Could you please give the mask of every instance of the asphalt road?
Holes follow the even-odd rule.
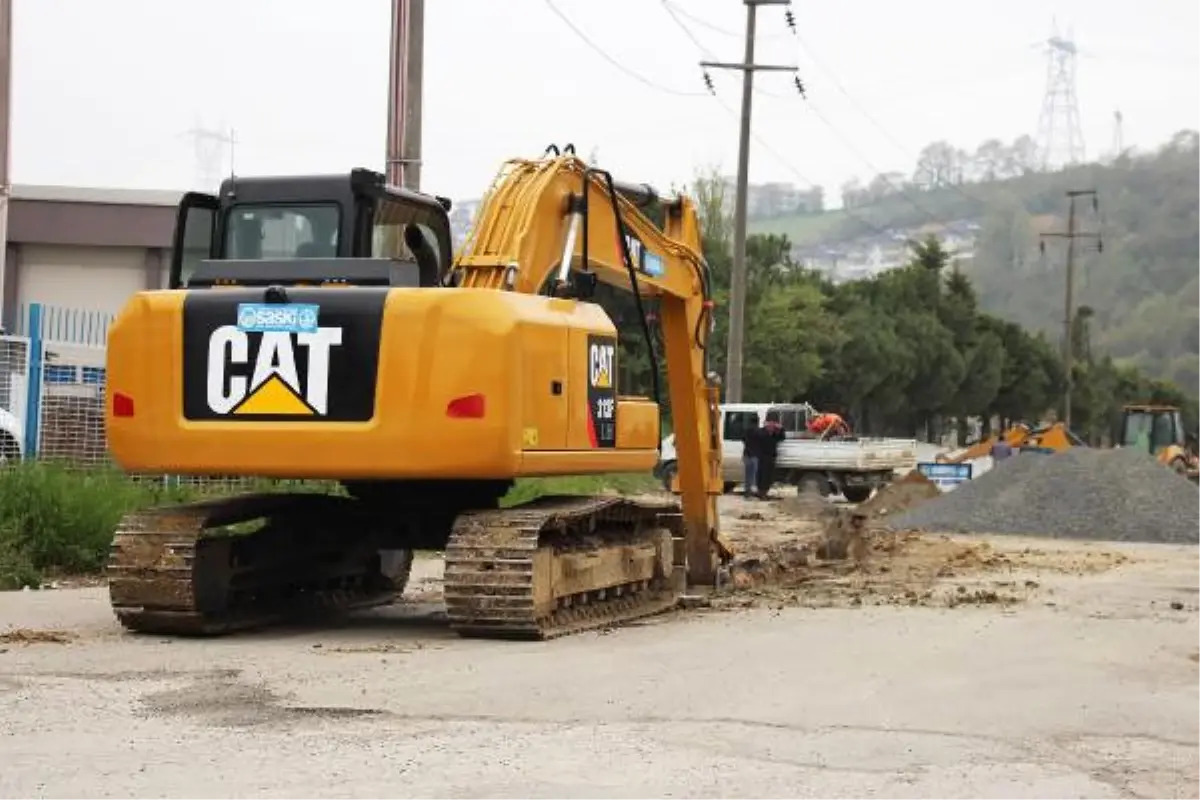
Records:
[[[0,795],[8,797],[150,796],[751,797],[1197,797],[1198,772],[1197,573],[1195,548],[1125,547],[1133,560],[1099,576],[1045,578],[1040,600],[1018,607],[807,609],[679,612],[622,630],[534,644],[461,641],[444,629],[435,603],[421,602],[354,617],[338,627],[240,635],[210,642],[123,635],[110,617],[102,588],[0,595],[0,635],[15,628],[69,633],[66,643],[0,643]],[[437,563],[419,562],[421,575],[436,580]]]

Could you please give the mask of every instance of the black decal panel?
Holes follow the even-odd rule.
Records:
[[[588,340],[588,388],[587,393],[589,409],[588,430],[591,446],[601,448],[616,448],[616,373],[617,338],[609,336],[589,335]]]
[[[322,289],[288,288],[286,304],[265,304],[263,289],[215,289],[189,292],[183,306],[183,415],[190,420],[301,421],[367,421],[373,418],[383,310],[388,290],[355,288]]]

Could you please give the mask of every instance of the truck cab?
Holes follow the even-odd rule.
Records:
[[[724,490],[727,494],[741,483],[744,475],[742,460],[745,436],[748,431],[764,423],[769,412],[778,417],[787,437],[798,438],[807,432],[807,424],[814,412],[813,407],[806,403],[738,403],[720,405],[719,430],[721,438],[721,455]],[[673,433],[662,440],[660,461],[653,472],[669,491],[675,472],[676,456]]]

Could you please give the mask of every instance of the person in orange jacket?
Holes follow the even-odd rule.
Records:
[[[827,412],[816,415],[807,425],[809,432],[819,436],[828,431],[835,433],[843,433],[848,432],[848,427],[842,417],[835,413]]]

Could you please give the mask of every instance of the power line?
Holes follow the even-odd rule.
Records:
[[[754,142],[773,157],[797,179],[810,187],[821,186],[805,174],[766,139],[752,129],[750,135]],[[608,62],[627,74],[631,71],[618,62],[568,20],[563,18],[573,31]],[[843,208],[840,213],[857,222],[864,228],[877,235],[887,235],[888,231],[848,208]],[[738,113],[713,92],[714,99],[725,113],[736,119]],[[672,94],[679,93],[655,85],[651,82],[641,81],[654,88]],[[671,15],[672,20],[687,32],[686,26],[675,15]],[[707,52],[704,47],[689,36],[702,54]]]
[[[670,0],[662,0],[664,6],[668,6],[673,10],[671,15],[677,19],[676,15],[686,18],[698,26],[722,35],[738,38],[744,37],[744,32],[736,31],[713,24],[693,14]],[[758,38],[772,40],[785,38],[784,34],[765,34]],[[702,50],[707,50],[703,46],[699,45]]]
[[[699,97],[704,96],[706,92],[696,92],[682,91],[665,86],[645,77],[623,65],[600,47],[577,26],[554,4],[553,0],[544,0],[545,3],[555,15],[559,17],[575,34],[582,41],[601,57],[611,65],[629,77],[655,90],[677,96]]]
[[[915,200],[903,186],[898,186],[890,180],[885,172],[871,162],[858,148],[854,146],[846,136],[842,135],[813,102],[807,101],[806,106],[848,151],[857,157],[880,178],[909,203],[912,207],[935,222],[939,218]]]
[[[811,187],[819,187],[820,185],[807,176],[778,150],[759,134],[751,130],[751,136],[757,145],[770,154],[799,180]],[[840,209],[844,215],[856,221],[876,235],[887,235],[889,232],[859,215],[849,208]],[[728,115],[736,119],[737,113],[717,95],[714,99]]]
[[[880,169],[873,164],[838,131],[832,124],[810,101],[809,106],[818,118],[834,135],[845,146],[888,183],[892,188],[915,208],[930,219],[936,221],[938,217],[915,201],[904,189],[893,184]],[[662,6],[674,22],[702,53],[708,56],[709,52],[677,14],[670,0],[662,0]],[[752,92],[779,99],[788,99],[752,85]],[[790,27],[795,23],[788,8],[787,19]],[[797,79],[797,87],[804,97],[803,84]],[[756,141],[762,146],[762,140],[756,137]]]
[[[832,69],[819,57],[814,49],[809,45],[793,26],[791,30],[798,46],[829,79],[832,84],[881,135],[901,153],[912,159],[912,150],[898,141],[898,139],[848,91]],[[970,202],[977,204],[982,201],[963,190],[958,184],[950,183],[938,188],[949,188]],[[813,110],[820,117],[819,111]]]
[[[759,134],[751,129],[750,136],[757,145],[770,154],[799,180],[812,188],[820,186],[807,176],[778,150]],[[698,39],[680,16],[688,16],[668,0],[661,0],[662,6],[671,19],[681,31],[696,47],[704,55],[711,54]],[[858,215],[848,208],[843,208],[842,213],[877,235],[887,235],[887,231]],[[736,119],[738,114],[714,92],[712,93],[716,101],[727,114]],[[753,86],[753,92],[780,99],[790,99]]]

